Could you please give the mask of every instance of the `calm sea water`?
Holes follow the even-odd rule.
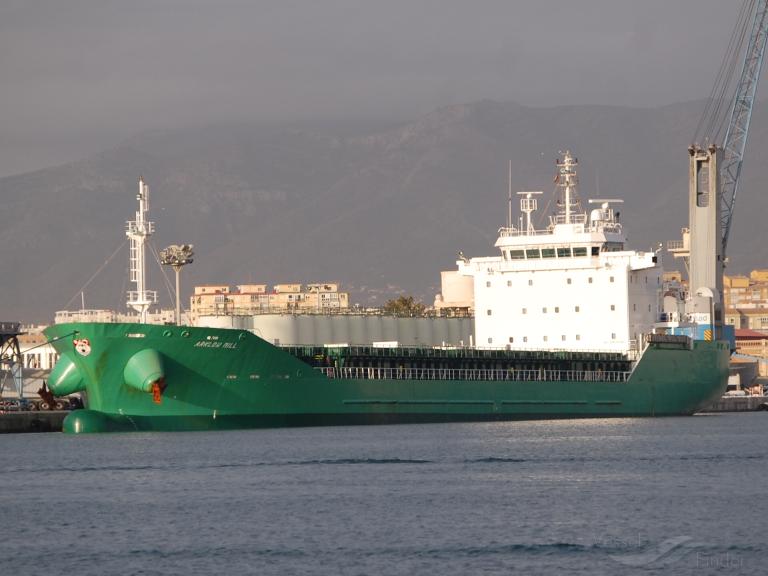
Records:
[[[0,575],[209,574],[561,574],[765,574],[768,570],[768,446],[768,412],[672,418],[258,430],[234,432],[103,435],[74,437],[57,434],[0,435]]]

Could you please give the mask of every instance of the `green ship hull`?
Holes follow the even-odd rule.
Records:
[[[244,330],[129,324],[55,324],[45,331],[61,357],[48,384],[59,395],[85,390],[88,409],[75,411],[66,418],[63,431],[72,433],[147,430],[203,430],[293,426],[342,425],[561,418],[689,415],[710,404],[726,391],[729,351],[726,341],[652,341],[636,362],[613,362],[614,357],[566,357],[568,353],[540,352],[534,361],[513,352],[498,351],[470,358],[464,350],[411,352],[406,365],[401,358],[382,369],[382,361],[345,369],[343,351],[321,358],[317,349],[289,350],[278,348]],[[463,362],[460,368],[446,368],[449,355]],[[419,357],[430,363],[419,365]]]

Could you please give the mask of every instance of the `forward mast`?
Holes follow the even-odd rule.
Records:
[[[138,207],[135,220],[126,223],[126,234],[130,242],[129,262],[130,266],[130,279],[135,285],[135,290],[128,291],[127,305],[138,312],[142,323],[146,322],[149,307],[157,302],[157,292],[146,288],[146,246],[148,237],[154,232],[154,223],[148,220],[149,204],[149,188],[141,176],[138,181],[138,191],[137,195]]]

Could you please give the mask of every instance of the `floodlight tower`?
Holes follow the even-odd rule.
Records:
[[[189,244],[171,245],[159,252],[161,265],[171,266],[175,272],[176,307],[175,316],[176,324],[180,326],[181,322],[180,289],[180,272],[182,267],[193,262],[193,245]]]

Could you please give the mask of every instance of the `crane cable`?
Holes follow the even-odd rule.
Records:
[[[744,0],[740,10],[724,56],[717,73],[716,79],[694,133],[694,143],[703,140],[713,143],[720,138],[735,96],[736,87],[733,86],[733,81],[744,47],[749,28],[750,16],[754,11],[755,0]],[[726,94],[733,89],[733,94],[726,103]],[[729,104],[725,109],[724,104]]]
[[[173,303],[175,296],[175,290],[171,281],[168,277],[164,268],[161,262],[159,254],[152,242],[148,243],[151,252],[160,270],[166,289],[171,300]]]
[[[64,306],[61,310],[66,310],[72,302],[76,299],[78,295],[82,293],[90,284],[102,271],[125,245],[127,241],[127,239],[123,241],[88,280],[73,296]]]
[[[730,119],[731,111],[734,105],[739,86],[733,84],[732,79],[737,72],[740,78],[747,48],[747,40],[750,35],[752,24],[752,16],[755,11],[755,0],[743,3],[749,7],[744,11],[744,18],[743,23],[736,25],[740,31],[738,44],[734,53],[734,60],[730,68],[728,76],[727,85],[733,86],[733,94],[729,100],[725,100],[725,88],[719,99],[719,103],[718,112],[723,105],[727,104],[727,108],[722,113],[717,115],[717,125],[712,124],[710,130],[712,134],[712,138],[717,141],[725,138],[727,134],[722,133]]]

